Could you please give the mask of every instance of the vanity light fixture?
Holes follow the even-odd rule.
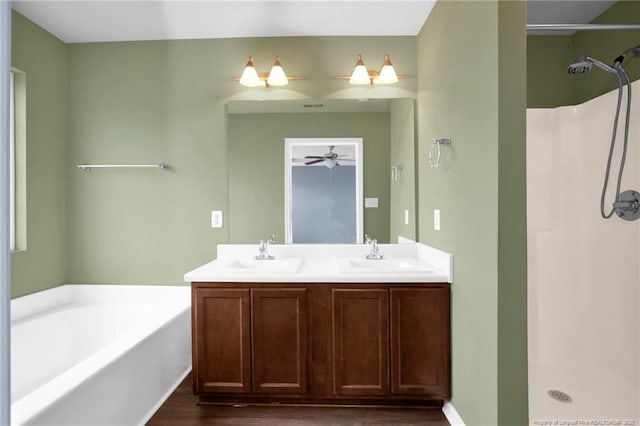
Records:
[[[289,80],[300,80],[303,78],[296,76],[287,76],[284,71],[280,62],[279,56],[277,56],[270,72],[268,73],[258,73],[253,62],[253,56],[250,56],[248,61],[246,64],[241,77],[239,78],[234,78],[234,80],[239,80],[240,84],[246,87],[259,87],[282,86],[287,85]]]
[[[394,84],[398,82],[400,78],[406,78],[406,75],[397,75],[394,68],[390,60],[389,54],[387,52],[384,57],[383,64],[380,72],[367,70],[361,54],[358,54],[356,65],[351,76],[339,76],[338,79],[349,79],[350,84],[359,85],[369,85],[371,86],[381,84]]]

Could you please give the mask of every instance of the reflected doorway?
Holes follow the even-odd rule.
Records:
[[[329,244],[348,244],[363,243],[363,213],[362,209],[363,179],[362,161],[363,138],[285,138],[285,242],[304,244],[322,243]]]

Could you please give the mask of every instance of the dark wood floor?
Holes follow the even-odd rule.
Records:
[[[440,409],[384,408],[335,408],[313,407],[262,407],[250,406],[242,407],[212,406],[197,406],[198,398],[192,394],[192,380],[190,374],[153,416],[146,426],[198,426],[202,425],[285,426],[319,426],[378,425],[409,426],[417,425],[448,426],[449,424]]]

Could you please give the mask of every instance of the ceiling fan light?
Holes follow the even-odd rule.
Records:
[[[336,160],[331,158],[328,158],[324,160],[325,166],[330,169],[332,169],[337,165],[337,161]]]
[[[398,82],[398,78],[394,68],[389,58],[389,54],[385,54],[383,66],[379,75],[375,80],[375,84],[393,84]]]
[[[270,86],[283,86],[288,84],[288,79],[282,67],[278,56],[276,56],[275,62],[270,72],[268,77],[267,82]]]
[[[357,62],[349,81],[351,84],[358,85],[367,85],[371,84],[371,80],[367,69],[362,59],[361,53],[360,55],[359,53]]]
[[[263,83],[260,79],[253,62],[253,58],[251,55],[244,69],[241,77],[239,83],[244,86],[249,87],[255,87],[263,85]]]

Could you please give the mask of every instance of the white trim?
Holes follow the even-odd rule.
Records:
[[[292,150],[295,145],[333,145],[337,146],[342,145],[354,145],[355,150],[356,182],[356,244],[362,244],[363,240],[363,138],[285,138],[285,201],[284,205],[285,221],[285,244],[292,244],[292,204],[291,195],[292,191],[291,182],[291,178]]]
[[[16,152],[15,113],[15,83],[14,72],[10,70],[9,101],[9,247],[10,251],[16,251],[16,167],[15,156]]]
[[[456,410],[451,402],[448,402],[443,405],[442,410],[443,413],[447,419],[449,423],[453,426],[466,426],[462,418]]]
[[[11,263],[9,245],[9,194],[8,157],[9,145],[8,122],[9,118],[8,103],[4,101],[8,97],[11,63],[11,1],[0,1],[0,101],[0,149],[1,153],[0,158],[0,348],[4,351],[0,358],[0,425],[10,424],[11,398],[11,373],[10,358],[11,350],[10,327],[11,269]]]

